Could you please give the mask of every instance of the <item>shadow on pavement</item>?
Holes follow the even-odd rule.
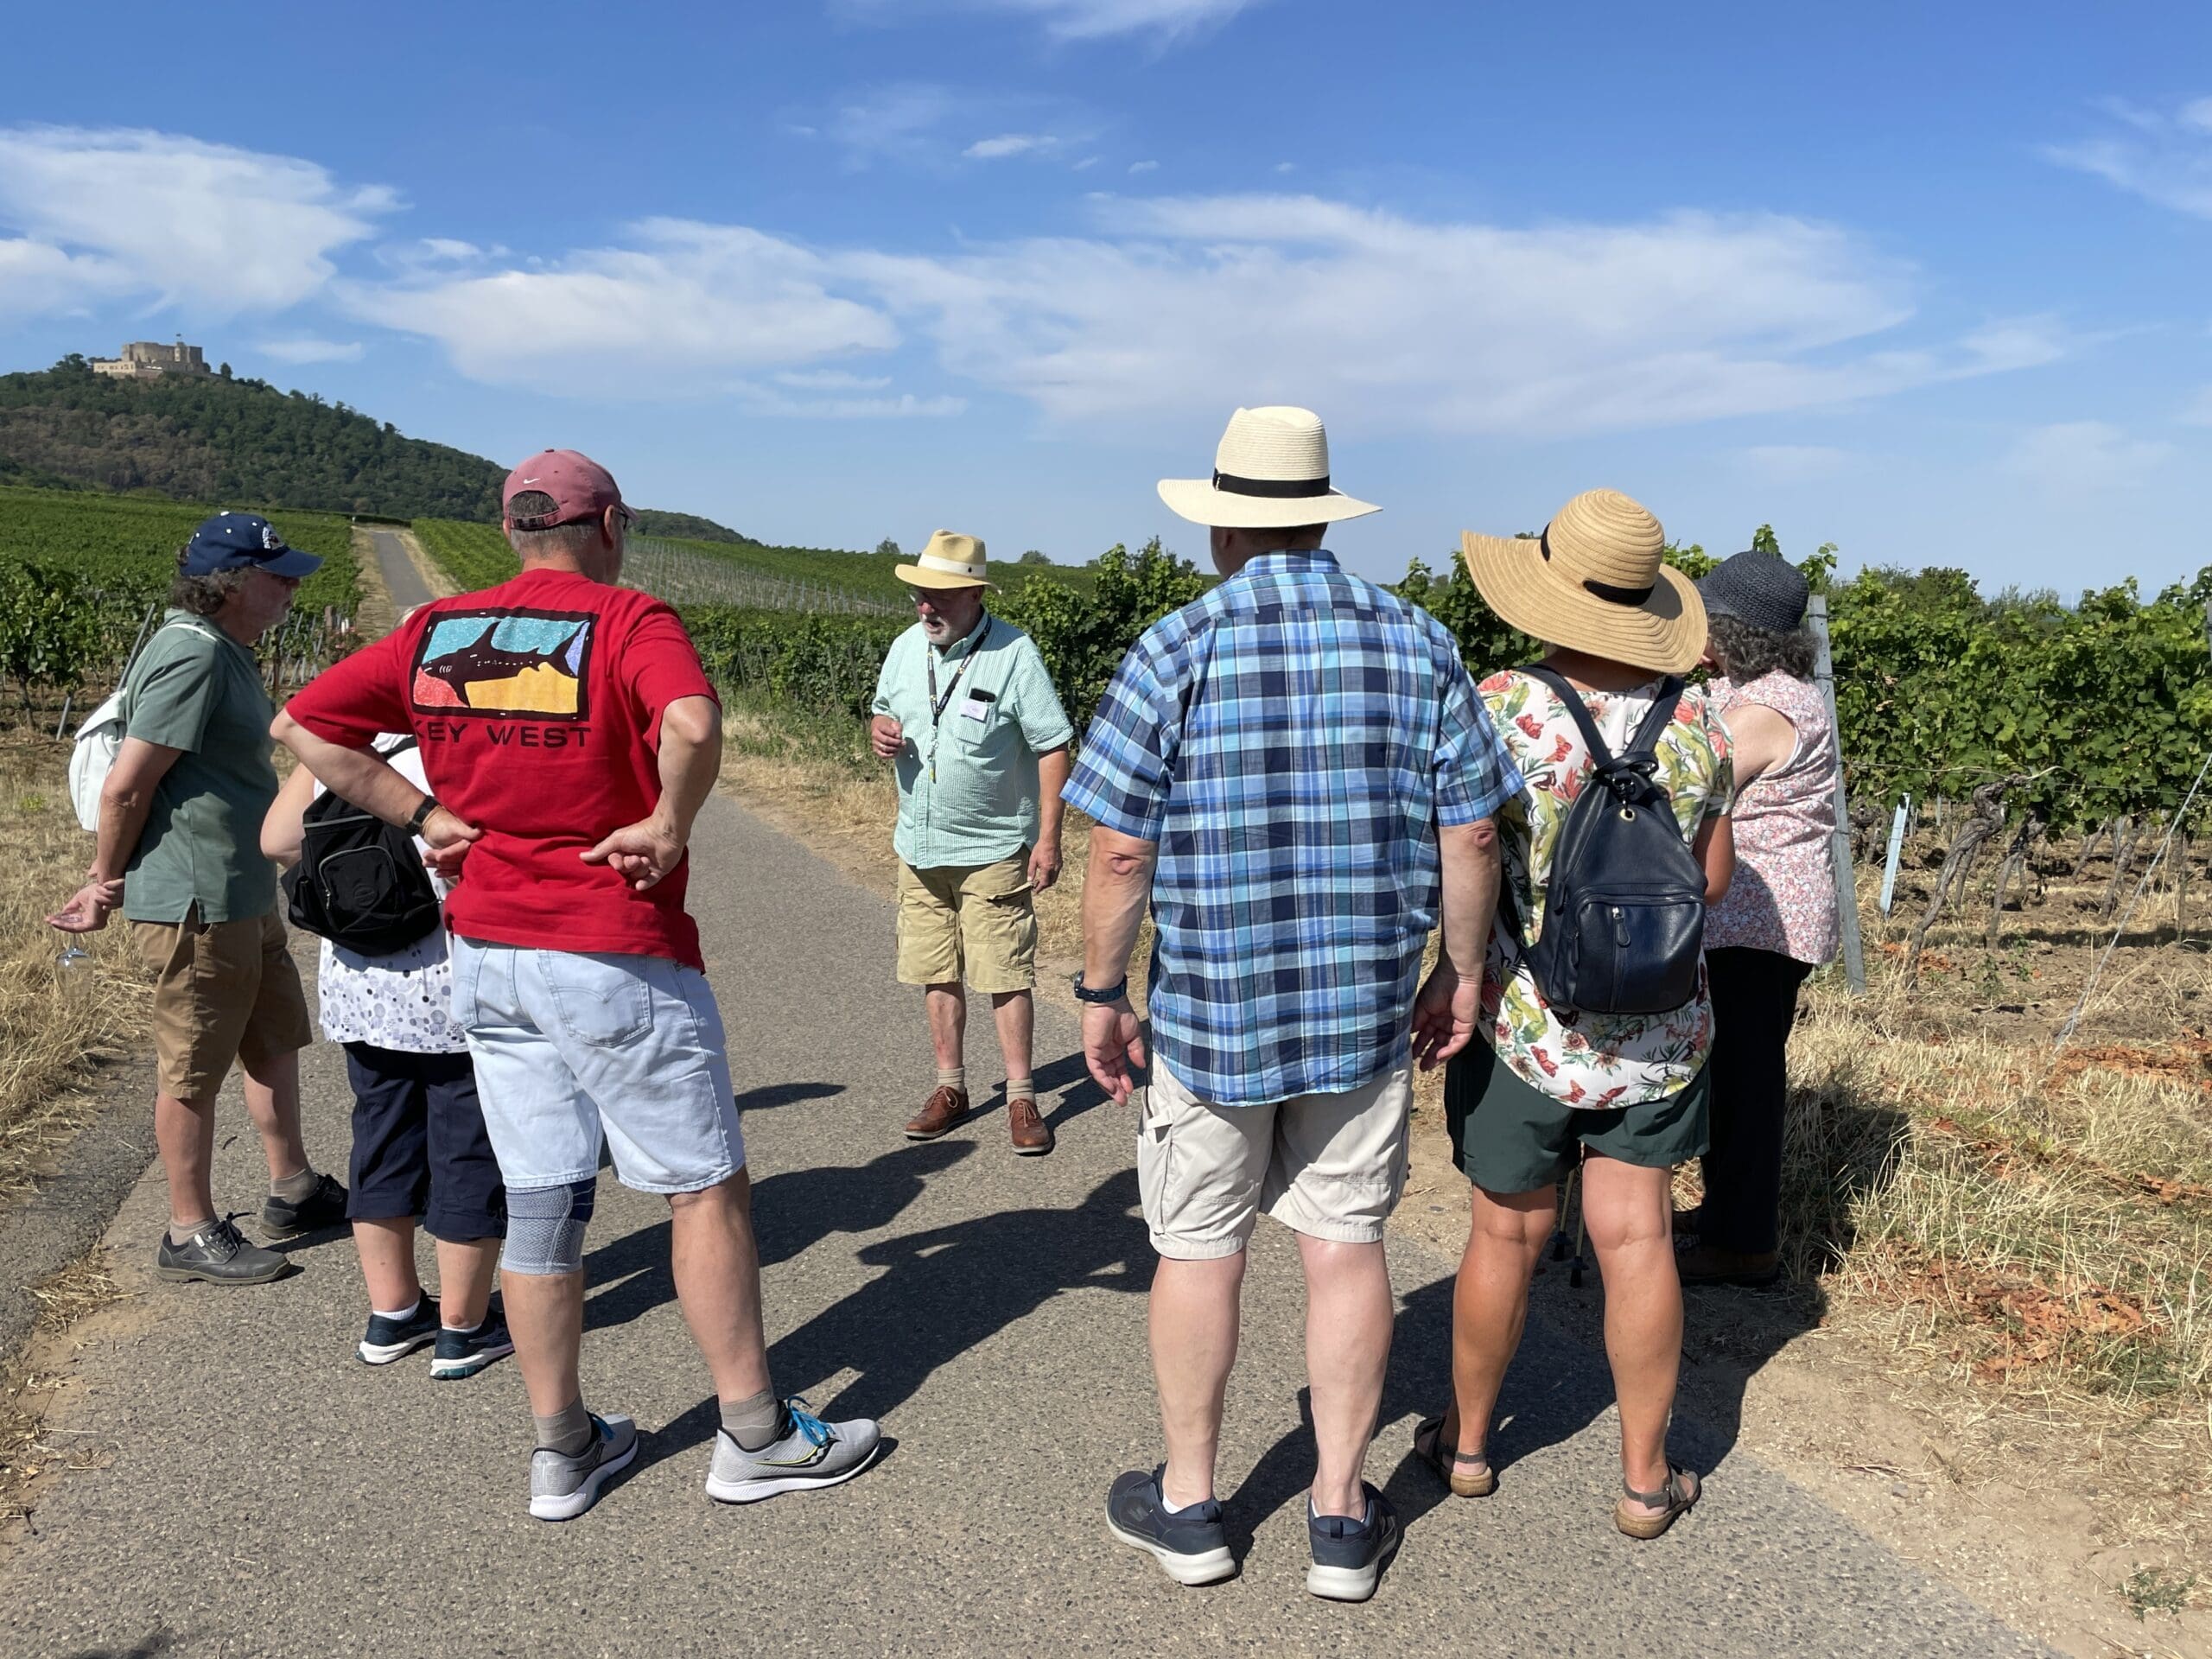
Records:
[[[988,1340],[1065,1291],[1093,1287],[1137,1294],[1148,1288],[1154,1261],[1146,1230],[1132,1212],[1139,1194],[1134,1169],[1106,1179],[1078,1208],[1014,1210],[869,1244],[857,1254],[862,1264],[889,1269],[774,1344],[769,1358],[779,1389],[801,1393],[849,1367],[860,1376],[833,1399],[816,1401],[823,1417],[886,1416],[912,1397],[933,1371]]]
[[[818,1081],[766,1085],[734,1095],[734,1103],[741,1115],[835,1096],[845,1092],[845,1085]]]
[[[831,1233],[868,1233],[887,1226],[923,1192],[926,1179],[973,1154],[972,1143],[938,1141],[899,1147],[861,1166],[817,1167],[770,1176],[753,1188],[752,1205],[756,1239],[763,1268],[792,1259]],[[585,1328],[589,1331],[627,1323],[675,1298],[671,1262],[671,1223],[664,1218],[592,1249],[585,1257],[586,1287],[607,1287],[586,1302]]]

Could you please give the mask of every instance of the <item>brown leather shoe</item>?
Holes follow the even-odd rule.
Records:
[[[946,1086],[939,1087],[930,1096],[920,1113],[905,1125],[905,1134],[910,1141],[929,1141],[941,1136],[964,1119],[969,1109],[969,1100],[966,1090]]]
[[[1036,1103],[1033,1098],[1022,1097],[1009,1101],[1007,1111],[1013,1147],[1017,1155],[1040,1156],[1051,1153],[1055,1144],[1053,1133],[1039,1115]]]

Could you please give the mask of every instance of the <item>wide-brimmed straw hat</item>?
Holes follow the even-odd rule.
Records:
[[[1616,491],[1600,489],[1580,493],[1564,505],[1537,539],[1503,538],[1463,531],[1461,552],[1469,574],[1485,601],[1512,626],[1548,643],[1668,673],[1685,672],[1700,660],[1707,640],[1705,606],[1689,579],[1662,562],[1665,537],[1659,521],[1640,504]]]
[[[1377,512],[1379,506],[1355,499],[1332,486],[1326,434],[1319,417],[1309,410],[1297,407],[1274,406],[1236,410],[1217,448],[1211,479],[1160,480],[1157,486],[1161,500],[1179,516],[1205,526],[1234,528],[1293,528],[1345,519]]]
[[[935,531],[915,563],[894,566],[894,575],[910,586],[937,590],[969,587],[995,588],[986,580],[985,543],[979,538],[940,530]]]

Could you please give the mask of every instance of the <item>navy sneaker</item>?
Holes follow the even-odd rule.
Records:
[[[1228,1545],[1219,1502],[1212,1497],[1171,1514],[1164,1507],[1160,1484],[1164,1465],[1149,1474],[1136,1471],[1123,1473],[1112,1484],[1107,1506],[1108,1530],[1120,1541],[1153,1554],[1168,1577],[1182,1586],[1195,1586],[1219,1581],[1234,1574],[1236,1566]]]
[[[1401,1529],[1393,1507],[1372,1484],[1362,1484],[1369,1506],[1364,1520],[1313,1515],[1309,1503],[1309,1531],[1313,1558],[1306,1584],[1310,1593],[1321,1598],[1346,1602],[1362,1602],[1374,1596],[1382,1567],[1401,1543]]]
[[[459,1380],[472,1376],[501,1358],[514,1353],[514,1346],[499,1302],[493,1301],[476,1330],[465,1332],[439,1326],[430,1369],[433,1380]]]
[[[362,1362],[375,1366],[388,1365],[435,1341],[440,1330],[438,1306],[433,1297],[425,1293],[419,1294],[415,1309],[404,1318],[393,1319],[372,1312],[357,1351]]]

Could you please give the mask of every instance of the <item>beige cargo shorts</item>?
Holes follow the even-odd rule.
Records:
[[[1203,1260],[1231,1256],[1244,1249],[1262,1212],[1303,1235],[1344,1243],[1376,1243],[1402,1197],[1407,1176],[1412,1084],[1411,1065],[1397,1067],[1350,1091],[1302,1096],[1262,1105],[1217,1106],[1198,1098],[1155,1060],[1145,1093],[1139,1124],[1138,1168],[1142,1211],[1155,1252],[1172,1260]]]
[[[918,870],[900,861],[898,878],[896,978],[902,983],[922,986],[962,982],[979,994],[1002,994],[1033,988],[1038,929],[1027,866],[1029,850],[987,865]]]

